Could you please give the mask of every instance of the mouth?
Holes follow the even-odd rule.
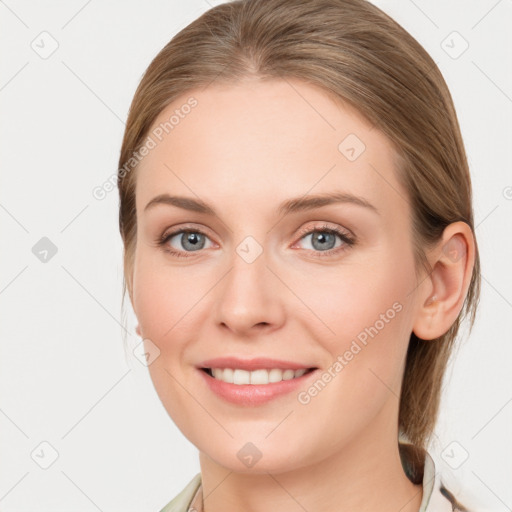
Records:
[[[198,368],[214,379],[230,384],[239,385],[267,385],[284,381],[297,379],[318,369],[317,367],[293,369],[265,368],[256,369],[251,371],[235,368],[205,368]]]

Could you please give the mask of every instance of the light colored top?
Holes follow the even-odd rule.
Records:
[[[457,501],[453,495],[445,488],[441,481],[440,473],[436,472],[434,462],[431,456],[424,450],[419,449],[410,443],[399,441],[399,449],[403,467],[406,474],[411,481],[416,484],[423,483],[423,495],[421,504],[418,512],[443,512],[466,511]],[[182,491],[159,512],[203,512],[203,498],[201,480],[201,473],[197,473]]]

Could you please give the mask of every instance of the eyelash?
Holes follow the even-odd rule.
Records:
[[[354,246],[356,242],[356,238],[349,235],[344,231],[336,227],[331,227],[325,224],[324,226],[304,229],[299,234],[299,241],[309,234],[318,233],[324,233],[324,232],[336,235],[342,240],[343,245],[334,249],[330,249],[325,251],[313,251],[316,257],[322,258],[326,257],[330,257],[340,252],[345,251]],[[157,241],[157,245],[161,247],[166,252],[173,256],[186,258],[191,256],[186,256],[187,251],[175,251],[168,246],[168,241],[173,237],[179,234],[190,233],[198,233],[208,237],[208,235],[200,229],[196,228],[184,228],[168,233],[164,233]],[[191,254],[196,251],[190,251]]]

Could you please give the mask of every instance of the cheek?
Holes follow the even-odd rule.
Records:
[[[145,345],[145,352],[158,355],[148,366],[152,382],[160,400],[177,424],[186,431],[192,431],[192,426],[187,424],[190,404],[187,405],[188,396],[176,382],[185,382],[181,367],[187,339],[189,339],[194,320],[193,305],[198,302],[197,287],[188,285],[185,273],[177,268],[172,270],[168,267],[162,266],[161,260],[149,251],[145,253],[142,249],[136,256],[133,283],[134,307]]]
[[[300,295],[305,298],[314,315],[309,312],[303,316],[302,330],[309,330],[310,336],[321,344],[328,356],[324,359],[325,392],[322,385],[305,391],[301,399],[309,418],[318,418],[328,410],[338,420],[334,422],[338,426],[349,413],[354,428],[362,428],[383,406],[389,399],[394,402],[399,394],[402,372],[412,324],[412,310],[408,296],[414,276],[413,267],[403,261],[396,264],[390,259],[373,266],[358,269],[354,266],[345,272],[323,277],[319,276],[314,280],[308,279],[301,282]],[[332,436],[339,436],[334,426]]]
[[[203,325],[205,312],[205,304],[210,298],[208,292],[215,283],[218,275],[212,269],[206,268],[198,269],[192,265],[184,267],[178,265],[172,266],[165,263],[165,258],[155,250],[142,247],[136,255],[134,267],[133,295],[135,312],[144,338],[149,338],[158,346],[164,359],[171,355],[173,361],[178,361],[182,354],[183,345],[192,337],[197,337],[198,326]]]
[[[396,257],[390,251],[388,257],[362,265],[341,266],[337,272],[321,273],[296,281],[297,285],[297,295],[303,298],[309,309],[304,316],[304,329],[308,325],[313,337],[321,342],[334,361],[339,355],[346,354],[347,359],[360,361],[360,365],[365,367],[374,366],[388,373],[398,368],[404,356],[412,327],[411,292],[414,288],[415,276],[412,258]]]
[[[183,314],[181,305],[185,298],[182,291],[186,294],[187,288],[182,286],[179,280],[179,273],[177,272],[172,275],[156,261],[155,256],[148,250],[138,248],[136,253],[134,270],[133,289],[135,312],[144,337],[151,339],[158,345],[169,330],[175,325]]]

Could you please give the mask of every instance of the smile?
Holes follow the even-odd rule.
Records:
[[[249,371],[241,369],[223,368],[203,368],[202,370],[209,374],[211,377],[224,382],[237,385],[248,385],[246,384],[261,385],[270,384],[301,377],[305,374],[314,370],[314,368],[307,369],[303,368],[295,370],[291,369],[281,369],[277,368],[267,369],[260,369]]]

